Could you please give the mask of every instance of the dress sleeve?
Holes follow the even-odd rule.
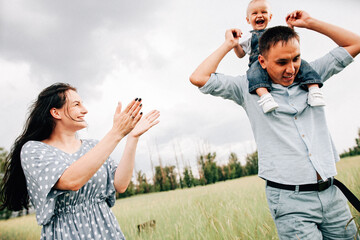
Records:
[[[21,163],[25,176],[30,199],[36,210],[36,218],[39,225],[46,225],[54,214],[56,198],[69,191],[65,191],[53,189],[53,187],[70,164],[60,153],[40,142],[34,141],[29,141],[22,147],[21,154]]]

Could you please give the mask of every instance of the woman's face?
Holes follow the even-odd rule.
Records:
[[[67,129],[77,131],[79,130],[87,127],[87,124],[84,118],[88,111],[87,110],[83,104],[81,98],[77,92],[72,90],[69,90],[65,92],[66,96],[66,102],[62,108],[58,109],[61,118],[59,123],[65,127]]]

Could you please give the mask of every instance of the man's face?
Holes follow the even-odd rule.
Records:
[[[271,47],[265,56],[259,55],[259,61],[263,69],[266,69],[273,83],[279,84],[286,87],[291,85],[294,81],[296,74],[298,73],[301,62],[300,55],[300,45],[297,39],[293,38],[286,42],[280,42],[276,43],[276,45]]]

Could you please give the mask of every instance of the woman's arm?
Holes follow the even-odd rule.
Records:
[[[160,115],[159,111],[154,110],[144,116],[130,133],[127,138],[127,140],[123,155],[117,168],[115,173],[114,180],[114,184],[116,191],[121,193],[125,192],[131,180],[134,167],[136,149],[138,141],[140,136],[147,131],[152,127],[158,123],[159,123],[158,118]]]
[[[87,153],[85,154],[67,168],[54,186],[55,189],[76,191],[86,184],[104,163],[113,151],[123,137],[124,137],[134,128],[141,118],[141,114],[139,112],[141,108],[140,101],[133,100],[122,113],[121,110],[121,105],[119,102],[114,116],[113,127],[97,145]]]

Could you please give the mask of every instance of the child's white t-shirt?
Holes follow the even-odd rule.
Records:
[[[250,54],[251,50],[251,39],[252,35],[250,32],[245,34],[239,39],[239,44],[242,48],[246,54]]]

